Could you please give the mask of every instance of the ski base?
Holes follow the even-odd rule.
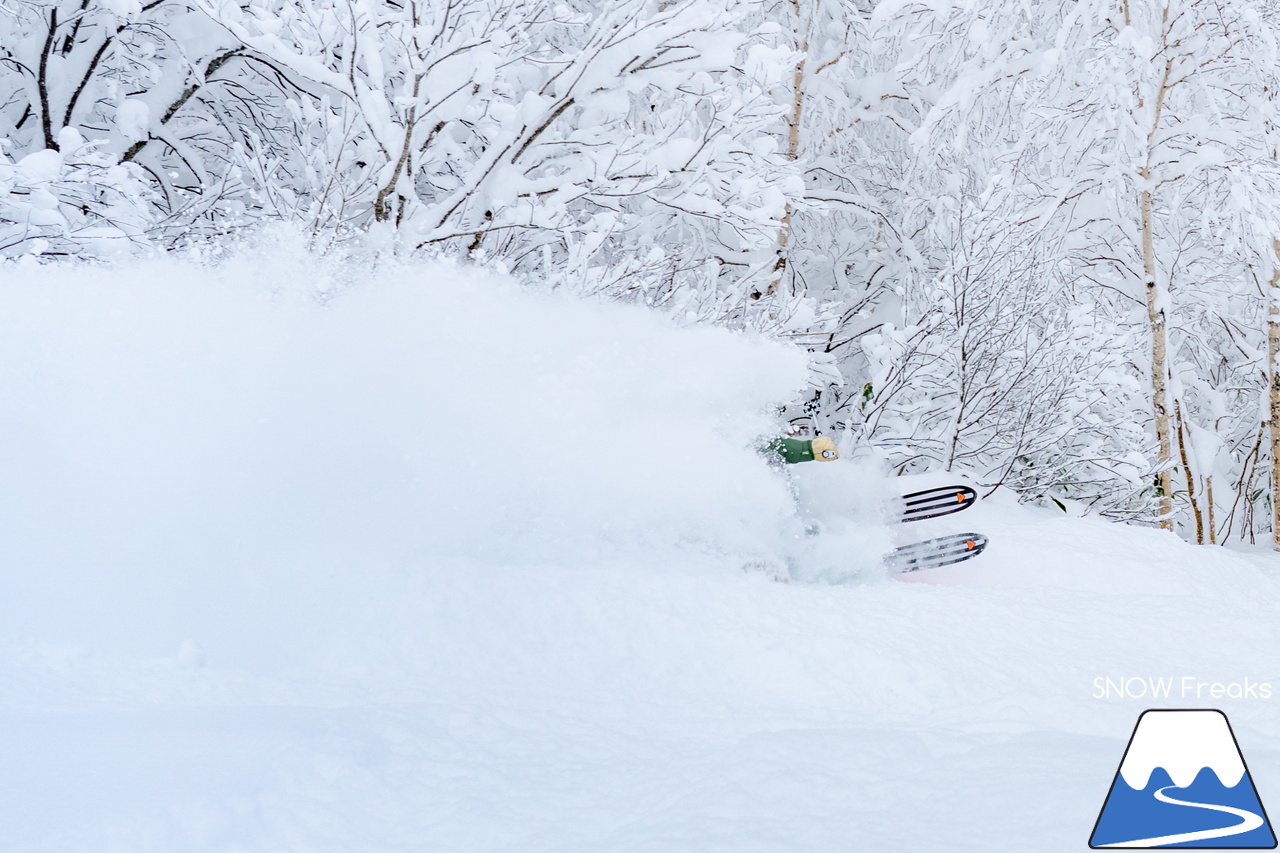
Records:
[[[978,533],[960,533],[910,544],[896,549],[884,559],[887,567],[892,573],[906,573],[959,563],[981,554],[989,542],[986,536]]]
[[[928,489],[904,495],[899,500],[900,513],[897,519],[903,523],[940,517],[964,510],[973,505],[977,499],[975,490],[965,485],[956,485]]]

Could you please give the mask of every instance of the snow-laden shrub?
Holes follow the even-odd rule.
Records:
[[[63,128],[59,135],[60,150],[46,149],[27,154],[16,161],[0,152],[0,256],[41,255],[114,257],[150,250],[147,232],[152,213],[149,188],[136,166],[118,163],[83,140],[75,128]]]

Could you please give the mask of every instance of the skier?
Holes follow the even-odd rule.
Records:
[[[839,458],[835,443],[830,437],[820,436],[813,439],[800,439],[784,437],[777,437],[763,440],[757,444],[757,449],[773,461],[789,464],[811,461],[833,461]]]
[[[987,538],[979,533],[960,533],[927,540],[896,548],[884,558],[891,572],[902,573],[947,565],[969,559],[981,553],[986,548]],[[970,486],[958,485],[927,489],[902,496],[897,521],[906,522],[929,519],[951,514],[970,507],[978,496]],[[820,436],[813,439],[779,437],[760,439],[755,448],[769,460],[770,465],[777,467],[811,461],[833,461],[840,458],[835,443],[830,437]]]

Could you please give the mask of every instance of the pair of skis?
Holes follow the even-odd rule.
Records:
[[[906,573],[949,565],[973,558],[982,552],[988,543],[987,537],[978,533],[960,533],[914,543],[897,548],[885,557],[885,564],[892,573]],[[897,520],[904,523],[946,516],[966,509],[976,502],[977,494],[971,487],[957,485],[928,489],[904,495],[901,499],[901,510]]]

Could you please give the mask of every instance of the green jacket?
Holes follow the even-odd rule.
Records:
[[[810,461],[831,461],[839,458],[833,439],[822,436],[814,439],[797,439],[782,437],[766,439],[758,445],[758,449],[767,454],[775,455],[786,463],[791,464]]]

